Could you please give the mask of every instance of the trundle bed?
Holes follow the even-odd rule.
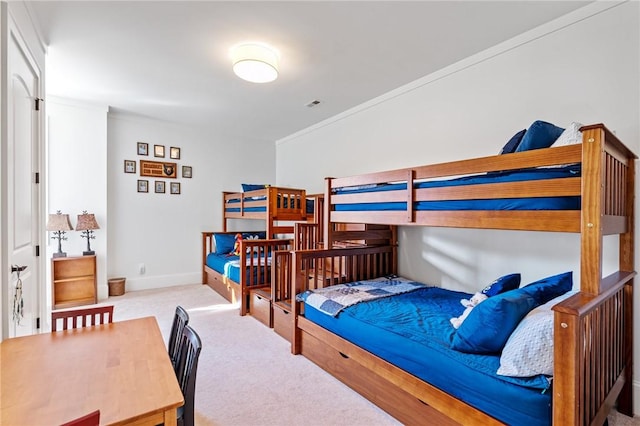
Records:
[[[372,345],[352,334],[355,322],[329,330],[343,316],[356,321],[353,311],[362,310],[381,316],[386,309],[368,301],[348,307],[335,317],[316,312],[300,300],[292,303],[291,340],[293,353],[304,355],[406,424],[516,424],[530,420],[535,424],[574,425],[602,425],[615,402],[620,412],[632,416],[632,400],[634,237],[635,156],[604,125],[582,126],[582,143],[337,179],[326,180],[324,241],[334,241],[335,223],[354,223],[565,232],[580,233],[580,282],[576,292],[549,308],[553,332],[553,380],[545,387],[494,377],[480,390],[465,392],[464,387],[483,382],[469,372],[469,381],[451,379],[456,387],[447,389],[435,378],[436,385],[427,381],[401,361],[402,368],[386,360],[387,355],[370,353]],[[293,295],[334,285],[390,276],[397,273],[396,246],[392,244],[373,247],[292,251],[291,259],[290,281]],[[603,278],[603,237],[618,235],[619,270]],[[504,410],[515,409],[515,413],[504,413],[481,402],[483,389],[490,398],[503,399]],[[481,362],[495,363],[500,353],[489,355],[464,353],[464,365],[479,362],[474,356],[493,358]],[[435,362],[427,368],[448,372],[452,368]],[[452,301],[471,296],[440,289],[430,291],[454,293]],[[526,395],[519,399],[513,394],[521,390]],[[376,326],[376,321],[368,316],[365,322]],[[451,328],[445,342],[457,332]],[[397,344],[390,339],[385,349]],[[534,379],[543,384],[544,375]],[[519,418],[518,410],[528,413]],[[418,297],[408,293],[404,298]]]

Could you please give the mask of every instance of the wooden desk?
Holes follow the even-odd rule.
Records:
[[[131,424],[140,425],[176,425],[176,411],[183,403],[183,396],[168,356],[162,336],[155,318],[148,317],[138,319],[51,333],[8,339],[0,343],[0,374],[1,378],[0,401],[0,425],[57,425],[81,416],[97,409],[101,411],[100,424],[111,425]]]

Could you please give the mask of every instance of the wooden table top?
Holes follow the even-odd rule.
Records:
[[[57,425],[81,416],[97,409],[101,411],[101,424],[122,424],[131,422],[177,408],[183,404],[183,397],[174,372],[157,322],[154,317],[137,319],[96,326],[8,339],[0,343],[0,425]]]

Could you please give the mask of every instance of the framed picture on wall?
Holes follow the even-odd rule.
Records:
[[[154,145],[154,156],[164,158],[165,156],[165,147],[162,145]]]
[[[148,191],[148,180],[138,180],[137,183],[137,191],[140,192],[147,193]]]
[[[144,156],[148,155],[148,143],[140,142],[138,142],[137,145],[137,154],[140,155],[144,155]]]
[[[171,182],[170,185],[170,193],[173,194],[180,194],[180,183],[178,182]]]
[[[155,181],[155,193],[165,193],[165,182],[163,181]]]
[[[190,166],[182,166],[182,177],[185,178],[192,178],[192,167]]]
[[[124,172],[127,173],[135,173],[136,171],[136,162],[134,161],[128,160],[124,160]]]
[[[173,159],[180,159],[180,148],[176,147],[170,147],[170,158]]]

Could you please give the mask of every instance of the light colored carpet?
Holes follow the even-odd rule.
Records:
[[[250,316],[239,317],[238,307],[230,304],[206,285],[188,285],[159,290],[129,292],[122,296],[108,298],[108,303],[115,304],[114,317],[116,321],[145,316],[156,316],[166,343],[169,335],[176,305],[182,305],[190,314],[190,323],[202,339],[203,346],[198,367],[196,389],[196,422],[197,426],[226,425],[258,426],[303,424],[323,426],[336,425],[398,425],[397,421],[303,357],[291,355],[289,342]]]
[[[198,368],[196,388],[196,426],[254,426],[307,425],[311,426],[352,425],[399,425],[397,421],[302,356],[290,355],[290,344],[270,329],[249,316],[239,317],[237,305],[232,305],[205,285],[187,285],[158,290],[129,292],[122,296],[112,297],[106,302],[115,304],[115,321],[154,315],[167,342],[176,305],[181,305],[189,312],[191,325],[201,337],[203,345]],[[608,417],[610,426],[640,426],[640,418],[632,419],[615,412]]]

